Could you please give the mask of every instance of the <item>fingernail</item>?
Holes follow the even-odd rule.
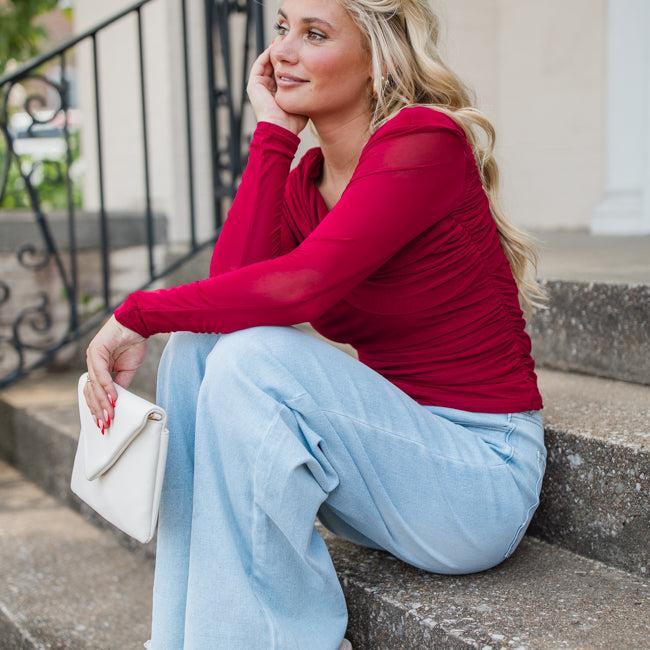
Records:
[[[109,396],[110,401],[113,407],[115,406],[115,399],[111,396]]]
[[[108,421],[108,413],[106,409],[103,409],[104,420],[107,421]]]

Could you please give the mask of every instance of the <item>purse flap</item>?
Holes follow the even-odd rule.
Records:
[[[93,480],[105,472],[113,465],[128,446],[144,428],[148,420],[161,420],[160,431],[165,428],[166,414],[163,408],[131,392],[118,384],[114,383],[118,396],[114,410],[115,414],[110,426],[103,436],[97,426],[84,396],[83,391],[88,378],[88,371],[80,376],[78,383],[78,399],[81,427],[79,443],[84,445],[84,472],[87,480]]]

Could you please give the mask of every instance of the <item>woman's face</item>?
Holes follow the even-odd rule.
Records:
[[[363,48],[362,34],[345,10],[334,0],[284,0],[278,12],[276,34],[270,52],[277,88],[275,99],[279,106],[287,112],[312,117],[325,114],[356,112],[368,108],[369,79],[371,74],[370,56]],[[284,72],[306,81],[285,86],[277,79]]]

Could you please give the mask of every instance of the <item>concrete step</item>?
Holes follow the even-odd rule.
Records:
[[[511,558],[489,571],[459,576],[432,575],[404,563],[387,553],[361,547],[334,536],[317,523],[330,551],[345,594],[349,612],[348,636],[356,650],[424,649],[433,647],[498,649],[603,648],[644,648],[650,633],[650,585],[647,580],[527,537]],[[36,486],[13,467],[0,461],[0,560],[3,588],[0,598],[0,644],[3,650],[46,648],[74,648],[80,650],[102,648],[138,649],[149,636],[153,563],[123,549],[109,532],[100,530]]]
[[[0,252],[15,255],[15,251],[26,242],[41,242],[42,234],[38,221],[31,210],[3,208],[2,220],[0,220]],[[112,250],[138,245],[143,246],[147,245],[147,229],[146,216],[143,211],[121,210],[108,209],[106,214],[110,237],[110,246]],[[75,210],[74,229],[76,251],[97,249],[102,237],[99,211]],[[69,225],[69,216],[67,210],[57,209],[48,211],[47,216],[48,229],[59,250],[66,253],[69,249],[70,238]],[[154,211],[152,215],[153,219],[153,239],[154,245],[168,242],[169,217],[161,211]]]
[[[549,291],[551,299],[549,311],[538,311],[527,325],[537,366],[584,373],[597,376],[650,385],[650,330],[647,326],[650,314],[650,236],[627,236],[593,235],[585,231],[532,231],[539,241],[540,262],[538,276]],[[153,284],[151,289],[191,282],[208,276],[212,246],[207,246],[173,272]],[[120,268],[145,270],[141,247],[113,251],[115,269],[112,285],[120,297],[135,289],[141,283],[129,274],[126,284],[120,281]],[[68,346],[58,354],[58,365],[84,364],[86,347],[94,332],[76,345]],[[181,245],[164,243],[155,247],[157,268],[162,268],[183,254],[186,248]],[[14,291],[32,280],[22,272],[20,278],[10,282]],[[135,252],[140,258],[125,265],[119,261],[126,256],[132,256]],[[90,273],[88,282],[97,285],[98,274]],[[97,250],[89,250],[83,254],[97,257]],[[96,297],[98,293],[90,287],[90,294]]]
[[[533,348],[532,352],[537,366],[580,372],[591,375],[650,385],[650,326],[650,284],[605,283],[558,280],[545,280],[543,284],[550,295],[549,310],[540,310],[528,322],[527,329],[532,341]]]
[[[120,546],[113,535],[96,527],[39,488],[6,463],[0,462],[0,558],[2,586],[0,594],[0,647],[4,650],[26,650],[50,648],[103,649],[113,648],[130,649],[142,648],[144,641],[149,638],[151,619],[151,593],[153,582],[153,565]]]
[[[598,236],[583,232],[546,231],[533,233],[541,240],[538,276],[550,295],[549,310],[539,311],[532,317],[527,325],[537,366],[583,373],[596,376],[650,385],[650,326],[650,236],[636,237]],[[164,280],[166,286],[173,286],[208,276],[211,251],[206,249]]]
[[[648,531],[650,527],[650,477],[650,387],[542,369],[539,376],[545,407],[543,411],[548,459],[540,503],[527,532],[581,554],[643,576],[648,570]],[[79,420],[76,389],[79,372],[53,373],[39,370],[34,376],[0,393],[0,454],[43,488],[63,502],[79,510],[100,526],[112,528],[70,492],[69,483],[79,432]],[[125,545],[153,556],[153,543],[143,546],[116,530]],[[152,401],[156,392],[134,390]],[[149,374],[155,381],[156,373],[152,367]]]
[[[531,534],[584,555],[641,575],[646,575],[649,567],[650,491],[650,387],[630,383],[547,369],[538,369],[538,379],[545,407],[542,412],[545,429],[545,443],[548,450],[547,469],[543,483],[539,506],[528,530]]]
[[[106,530],[117,538],[122,545],[149,558],[154,556],[154,540],[143,545],[113,526],[77,497],[70,489],[70,480],[79,434],[79,415],[77,399],[77,380],[83,370],[50,372],[47,368],[38,368],[28,377],[0,392],[0,456],[14,466],[28,478],[62,503],[78,511],[98,528]],[[135,392],[153,401],[155,395],[133,388]]]
[[[650,319],[650,236],[594,235],[585,230],[530,231],[538,239],[540,256],[537,276],[542,278],[551,298],[550,311],[539,312],[529,323],[529,332],[533,341],[533,353],[538,365],[650,385],[650,329],[647,324]]]
[[[592,234],[587,229],[559,230],[543,230],[531,229],[530,233],[539,240],[539,250],[540,254],[538,276],[546,279],[602,283],[625,283],[650,285],[650,235],[618,235]]]
[[[650,316],[650,236],[626,237],[590,234],[586,232],[531,231],[540,241],[540,265],[537,275],[550,294],[549,310],[538,311],[527,324],[527,331],[531,337],[534,357],[538,368],[543,367],[650,385],[650,329],[647,324]],[[174,286],[208,277],[212,247],[206,247],[172,273],[156,282],[151,288]],[[85,363],[85,350],[92,335],[77,345],[77,365]],[[172,261],[181,252],[174,249],[166,253],[165,263]],[[157,335],[152,341],[167,335]],[[305,323],[307,330],[314,330]]]

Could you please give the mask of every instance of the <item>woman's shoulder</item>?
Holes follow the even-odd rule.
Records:
[[[444,112],[426,105],[409,105],[402,108],[375,130],[363,147],[360,159],[359,169],[378,155],[383,163],[389,162],[383,144],[391,148],[393,152],[407,155],[410,162],[417,158],[417,150],[424,148],[429,150],[428,156],[436,155],[429,142],[426,137],[419,138],[419,134],[436,133],[441,131],[454,132],[466,144],[465,133],[455,120]],[[315,178],[319,175],[322,158],[322,150],[318,145],[306,150],[289,174],[286,185],[287,193],[297,196],[307,193]],[[423,146],[415,146],[419,142]],[[458,138],[451,138],[457,142]]]
[[[447,113],[426,106],[418,105],[405,107],[375,130],[366,143],[362,151],[357,171],[361,175],[375,171],[383,171],[443,163],[452,163],[466,159],[469,155],[469,145],[465,132]]]
[[[465,138],[464,131],[456,121],[444,112],[430,106],[418,105],[409,105],[402,108],[394,115],[377,128],[367,141],[365,148],[374,141],[381,139],[384,135],[409,134],[419,131],[450,130],[455,132]],[[299,179],[308,179],[318,172],[318,166],[322,156],[322,149],[318,146],[314,146],[305,151],[298,163],[290,172],[291,182],[299,182]]]
[[[379,138],[388,133],[409,133],[420,130],[424,131],[439,130],[450,130],[464,136],[464,132],[461,126],[447,113],[431,106],[425,105],[410,105],[402,108],[393,116],[386,121],[372,134],[371,139]]]

